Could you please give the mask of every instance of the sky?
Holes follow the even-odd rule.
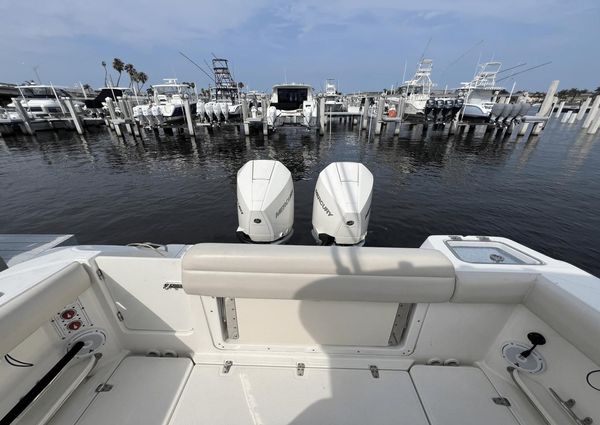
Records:
[[[560,89],[573,87],[594,89],[600,85],[600,0],[433,0],[408,2],[401,0],[303,0],[291,2],[266,0],[161,0],[88,1],[82,0],[0,0],[0,81],[18,83],[35,78],[35,66],[43,83],[70,86],[80,82],[99,87],[105,82],[101,60],[110,64],[115,56],[149,75],[151,83],[159,83],[165,78],[193,81],[202,87],[208,87],[209,79],[179,54],[180,50],[202,65],[215,55],[230,59],[235,77],[250,89],[270,91],[273,84],[285,82],[304,82],[321,90],[327,77],[337,79],[340,91],[379,90],[396,85],[413,74],[418,60],[423,56],[433,59],[433,79],[439,88],[453,88],[472,78],[477,64],[489,60],[500,60],[505,68],[526,63],[521,69],[552,61],[549,65],[501,81],[509,89],[516,81],[516,89],[545,90],[553,79],[560,79]]]

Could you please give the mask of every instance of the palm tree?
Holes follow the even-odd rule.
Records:
[[[117,82],[117,86],[119,86],[121,75],[123,71],[125,66],[122,60],[118,58],[114,58],[113,61],[112,65],[114,69],[118,72],[119,76]]]
[[[130,81],[129,87],[132,88],[134,83],[136,74],[137,72],[133,64],[127,63],[129,64],[124,65],[124,69],[127,73],[129,75]]]
[[[142,91],[140,90],[144,88],[143,87],[148,80],[148,77],[146,73],[144,72],[140,72],[135,76],[138,78],[136,78],[139,83],[141,83],[141,87],[138,88],[138,91]]]
[[[103,60],[101,63],[101,64],[104,69],[105,74],[104,81],[104,86],[107,86],[107,70],[106,66],[107,66],[106,62]]]

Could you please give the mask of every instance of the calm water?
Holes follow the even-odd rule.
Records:
[[[447,137],[434,132],[426,134],[404,132],[396,140],[391,136],[367,140],[367,134],[336,124],[331,135],[320,138],[304,129],[286,128],[268,138],[253,136],[248,140],[240,139],[234,129],[201,135],[196,142],[177,136],[120,141],[103,128],[82,138],[71,132],[41,133],[35,138],[24,137],[0,139],[0,233],[75,233],[80,243],[113,244],[148,241],[160,243],[236,242],[235,178],[237,170],[249,159],[278,159],[289,168],[295,180],[295,233],[290,243],[313,244],[310,234],[313,190],[319,172],[332,161],[361,161],[371,170],[375,178],[372,215],[367,242],[369,246],[397,246],[418,247],[429,234],[468,234],[505,236],[599,275],[600,207],[600,138],[582,134],[578,125],[565,125],[552,121],[541,137],[524,141],[485,139],[480,136]]]

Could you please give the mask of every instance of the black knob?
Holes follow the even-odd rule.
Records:
[[[527,337],[531,343],[532,344],[533,344],[531,348],[527,350],[522,352],[521,355],[524,358],[528,358],[536,347],[540,345],[545,345],[546,341],[545,337],[539,333],[535,332],[531,332],[527,334]]]

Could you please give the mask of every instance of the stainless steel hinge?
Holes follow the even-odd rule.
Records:
[[[377,366],[373,365],[372,364],[369,368],[374,379],[375,378],[379,378],[379,370]]]
[[[511,405],[510,401],[507,398],[503,397],[496,397],[492,398],[492,400],[495,404],[503,406],[510,407]]]
[[[110,391],[113,387],[113,385],[104,383],[105,384],[101,384],[96,387],[95,392],[99,393],[102,392],[106,392]]]
[[[223,366],[222,372],[225,374],[227,374],[230,370],[233,364],[233,361],[228,360],[227,362],[226,360]]]
[[[305,364],[303,363],[298,363],[297,366],[297,375],[300,376],[304,376],[305,366]]]
[[[116,315],[119,321],[124,321],[124,317],[122,313],[119,311],[117,311]]]
[[[96,272],[97,275],[100,280],[104,280],[104,275],[101,269],[98,268]]]
[[[167,282],[163,285],[163,289],[165,290],[176,289],[174,290],[182,289],[183,287],[181,283],[177,282]]]

